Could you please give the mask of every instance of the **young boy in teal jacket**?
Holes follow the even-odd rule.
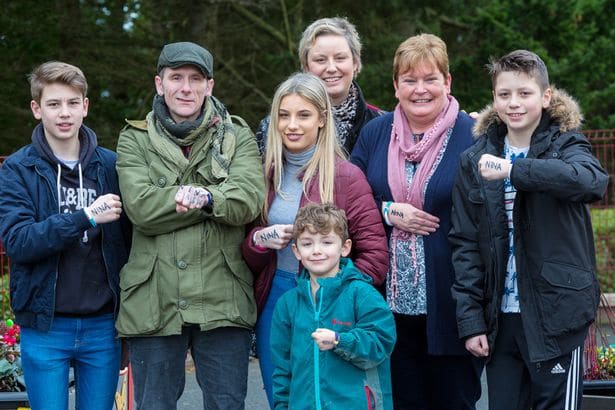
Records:
[[[395,324],[390,310],[382,297],[371,284],[371,278],[357,270],[350,259],[345,258],[350,252],[351,246],[344,212],[330,204],[308,204],[297,213],[293,231],[293,251],[304,268],[295,288],[282,296],[275,308],[271,333],[271,346],[274,366],[273,381],[274,409],[392,409],[390,358],[396,339]]]

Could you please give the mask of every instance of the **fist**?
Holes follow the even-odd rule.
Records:
[[[254,235],[254,244],[266,248],[279,250],[286,247],[292,238],[293,224],[275,224],[263,229],[256,231]]]
[[[512,164],[508,160],[489,154],[483,154],[478,162],[479,172],[482,177],[487,180],[499,180],[503,179],[508,178]]]
[[[114,194],[107,194],[100,196],[88,207],[85,210],[87,214],[92,216],[96,224],[102,224],[114,221],[119,219],[122,209],[122,205],[119,196]]]
[[[183,213],[189,210],[202,208],[210,202],[211,194],[206,189],[199,187],[194,187],[190,185],[181,185],[175,195],[176,209],[177,213]]]

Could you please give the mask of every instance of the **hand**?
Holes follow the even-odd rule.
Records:
[[[206,189],[199,187],[194,187],[190,185],[181,185],[178,190],[175,196],[176,208],[176,212],[180,213],[184,213],[192,209],[200,209],[209,203],[210,193]]]
[[[465,342],[465,348],[473,355],[477,357],[487,357],[489,354],[489,347],[486,334],[482,334],[468,338]]]
[[[510,170],[512,164],[508,160],[489,154],[483,154],[480,159],[478,163],[479,171],[482,177],[487,180],[499,180],[503,179],[508,178]]]
[[[102,224],[118,220],[122,211],[122,205],[119,196],[114,194],[106,194],[101,196],[100,196],[88,207],[86,207],[86,214],[91,215],[96,224]]]
[[[314,341],[318,346],[321,351],[331,350],[336,346],[335,341],[336,336],[334,331],[324,328],[317,328],[311,335]]]
[[[436,231],[439,227],[439,218],[417,208],[410,204],[399,202],[393,202],[389,208],[388,219],[393,226],[403,231],[421,235],[428,235]]]
[[[286,247],[292,238],[293,224],[275,224],[255,232],[254,237],[254,241],[255,245],[271,249],[281,250]]]

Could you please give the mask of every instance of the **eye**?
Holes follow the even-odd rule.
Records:
[[[408,79],[404,79],[403,82],[407,84],[415,84],[416,82],[416,80],[414,79],[406,78]]]
[[[500,92],[496,95],[501,98],[505,98],[508,97],[509,93],[507,92]]]
[[[81,102],[76,100],[75,101],[71,101],[70,104],[72,106],[79,106]]]
[[[311,113],[307,112],[302,112],[298,115],[302,118],[305,119],[311,117]]]
[[[278,117],[281,119],[287,119],[289,116],[289,114],[284,112],[280,112],[279,114],[278,112]]]
[[[56,102],[48,102],[46,105],[49,107],[54,108],[58,106],[59,104]]]
[[[313,61],[318,64],[322,64],[326,62],[326,59],[321,57],[317,57],[319,58],[315,58]]]

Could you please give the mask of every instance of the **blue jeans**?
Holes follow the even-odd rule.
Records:
[[[256,342],[261,374],[266,394],[271,408],[273,408],[272,378],[274,367],[273,369],[272,357],[270,347],[270,333],[274,309],[277,302],[282,295],[297,286],[297,274],[280,270],[276,270],[273,280],[270,292],[262,312],[259,317],[256,327]]]
[[[21,343],[22,363],[30,406],[33,410],[50,409],[68,409],[69,366],[73,365],[76,391],[76,409],[94,409],[109,410],[113,405],[118,381],[120,358],[120,342],[116,337],[113,314],[109,314],[96,317],[82,318],[55,317],[48,333],[28,328],[21,328]]]
[[[131,368],[133,372],[134,393],[137,409],[160,410],[176,409],[177,402],[183,392],[185,384],[185,361],[189,348],[195,365],[197,381],[203,393],[203,408],[207,410],[216,409],[224,410],[243,409],[247,392],[247,384],[250,340],[249,330],[236,327],[224,327],[202,332],[198,325],[183,326],[181,335],[128,338]]]

